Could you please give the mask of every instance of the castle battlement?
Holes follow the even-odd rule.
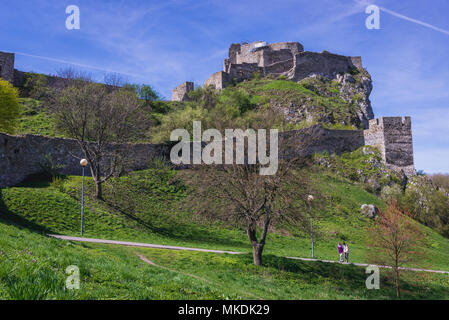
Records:
[[[269,44],[262,41],[258,41],[250,43],[231,44],[228,58],[225,58],[223,64],[223,70],[212,74],[204,83],[203,87],[212,86],[220,90],[232,83],[252,79],[255,73],[259,73],[263,76],[271,75],[275,77],[283,76],[287,79],[294,81],[298,81],[314,74],[320,74],[332,77],[339,73],[345,73],[355,69],[362,69],[362,61],[360,56],[353,57],[335,54],[324,51],[320,53],[314,52],[304,51],[304,47],[298,42],[281,42]],[[182,101],[178,96],[175,96],[176,101]]]
[[[333,75],[337,73],[350,71],[354,68],[362,68],[361,58],[344,56],[333,54],[326,51],[319,53],[304,51],[303,46],[297,42],[284,42],[269,44],[259,41],[258,42],[230,45],[229,56],[224,62],[224,70],[215,73],[205,82],[204,86],[211,85],[220,90],[228,83],[252,78],[255,72],[259,72],[263,75],[272,74],[276,76],[285,75],[292,81],[297,81],[313,74]],[[416,174],[414,166],[412,131],[410,117],[382,117],[375,119],[369,119],[368,128],[362,131],[353,131],[345,132],[343,139],[340,133],[334,130],[326,131],[329,139],[325,142],[321,141],[314,152],[327,151],[334,151],[347,152],[364,145],[374,146],[378,148],[387,167],[399,171],[403,171],[408,176]],[[11,82],[17,87],[23,86],[26,73],[14,69],[14,53],[0,52],[0,77]],[[183,101],[188,100],[188,92],[194,90],[194,82],[185,82],[173,90],[172,101]],[[63,79],[53,76],[47,76],[50,85],[56,87]],[[0,171],[0,177],[4,178]],[[17,139],[20,143],[24,141]]]

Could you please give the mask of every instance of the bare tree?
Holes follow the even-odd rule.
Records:
[[[101,185],[112,176],[123,171],[126,163],[127,150],[125,143],[134,141],[140,137],[145,130],[146,123],[141,113],[142,103],[133,92],[126,90],[107,90],[105,85],[82,81],[73,81],[70,86],[56,92],[52,100],[52,107],[57,123],[57,127],[68,136],[77,140],[82,151],[90,166],[91,173],[96,185],[96,198],[102,198],[102,192]]]
[[[218,218],[244,228],[252,247],[254,265],[262,265],[262,255],[269,231],[273,229],[274,225],[282,226],[283,223],[292,227],[295,226],[303,230],[307,228],[308,215],[306,199],[313,186],[310,182],[310,178],[305,169],[308,165],[308,160],[298,149],[298,145],[296,139],[284,140],[279,146],[279,163],[277,172],[273,175],[260,175],[261,164],[246,164],[202,165],[193,166],[192,185],[194,187],[188,198],[187,203],[197,212],[214,218]],[[296,153],[291,153],[290,143],[296,143]],[[315,190],[315,195],[319,192]]]
[[[407,212],[401,212],[397,204],[392,199],[384,211],[380,212],[374,225],[369,228],[368,246],[372,249],[368,255],[370,260],[376,263],[392,265],[397,297],[400,297],[400,269],[404,264],[417,261],[422,257],[423,253],[419,250],[417,246],[423,235],[419,228],[418,223],[412,220]]]
[[[126,79],[121,75],[117,73],[106,73],[108,74],[104,74],[103,82],[107,85],[116,88],[124,86],[128,81],[127,79]]]
[[[57,70],[56,76],[61,79],[63,80],[58,82],[58,88],[61,89],[68,88],[66,87],[72,86],[80,82],[92,82],[92,74],[90,73],[81,71],[76,69],[72,67],[68,67]]]

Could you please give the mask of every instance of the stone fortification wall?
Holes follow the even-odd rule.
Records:
[[[55,138],[35,135],[25,135],[13,136],[0,133],[0,187],[12,186],[18,184],[28,176],[42,172],[46,161],[45,157],[50,156],[53,163],[63,166],[57,171],[62,174],[80,175],[82,171],[78,161],[84,156],[76,140],[70,139]],[[292,152],[297,153],[301,150],[301,155],[310,155],[316,152],[342,153],[352,151],[363,145],[363,131],[339,130],[327,130],[318,125],[309,128],[282,133],[280,133],[280,144],[288,142],[289,148],[292,144],[290,139],[294,139],[296,149],[292,148]],[[111,145],[111,148],[126,148],[130,161],[129,166],[131,170],[145,169],[149,166],[152,158],[156,157],[169,158],[170,146],[162,144],[130,144],[126,145]],[[85,174],[91,175],[88,169]]]
[[[53,163],[64,167],[57,171],[62,174],[81,175],[80,159],[83,158],[83,154],[76,140],[70,139],[55,138],[36,135],[25,135],[13,136],[0,133],[0,187],[5,187],[15,185],[24,180],[27,176],[42,172],[43,168],[46,164],[46,155],[50,156]],[[166,156],[169,148],[165,145],[145,144],[112,145],[111,148],[126,147],[130,161],[130,169],[133,170],[143,169],[147,167],[151,159],[155,156]],[[88,169],[85,174],[90,175],[90,171]]]
[[[364,131],[365,144],[378,147],[382,155],[383,160],[388,168],[396,170],[403,170],[406,175],[412,175],[416,173],[414,166],[413,145],[411,125],[411,117],[382,117],[378,119],[373,119],[369,121],[369,128]]]
[[[14,82],[14,61],[15,57],[13,53],[0,52],[0,78],[1,78],[8,81],[12,83]]]
[[[172,93],[172,97],[171,100],[174,101],[188,101],[188,92],[193,91],[194,89],[194,83],[192,82],[185,82],[173,89]]]
[[[321,152],[337,153],[350,152],[364,145],[378,146],[387,167],[398,171],[402,170],[408,175],[415,175],[410,117],[384,117],[371,120],[369,129],[363,131],[359,130],[330,130],[318,125],[307,128],[279,133],[279,145],[286,144],[290,148],[292,154],[307,156]],[[0,133],[0,187],[12,186],[24,180],[27,176],[41,172],[46,155],[50,155],[53,162],[64,167],[58,171],[63,174],[80,175],[81,171],[79,160],[83,156],[76,140],[70,139],[54,138],[35,135],[27,135],[13,136]],[[152,158],[159,157],[168,159],[171,146],[162,144],[128,144],[126,145],[111,145],[110,148],[126,148],[130,161],[129,166],[132,171],[147,168]]]
[[[326,75],[330,77],[334,77],[339,73],[351,72],[354,68],[359,69],[363,69],[362,64],[361,57],[353,57],[334,54],[324,51],[320,53],[312,52],[304,52],[303,46],[297,42],[284,42],[269,44],[259,41],[258,42],[239,44],[232,44],[229,49],[229,57],[224,60],[223,67],[223,71],[233,83],[253,78],[253,73],[257,72],[264,76],[272,75],[275,77],[284,76],[288,79],[294,81],[298,81],[314,74]],[[223,81],[217,81],[217,72],[204,82],[204,86],[213,84],[218,89],[222,89],[231,82]],[[220,74],[220,78],[224,80],[226,76]]]

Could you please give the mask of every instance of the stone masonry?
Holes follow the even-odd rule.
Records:
[[[172,101],[187,101],[188,99],[188,92],[193,91],[194,89],[194,83],[192,82],[185,82],[173,89],[172,94]]]
[[[345,152],[351,152],[364,145],[369,145],[378,147],[388,168],[399,171],[403,170],[406,175],[414,175],[413,153],[410,118],[392,117],[384,117],[370,121],[370,128],[366,130],[330,130],[318,125],[307,128],[280,133],[279,138],[280,145],[287,139],[295,139],[294,147],[291,153],[296,154],[301,150],[301,155],[307,156],[321,152],[326,152],[339,154]],[[15,185],[24,180],[27,176],[41,172],[45,155],[50,155],[54,162],[63,166],[59,172],[63,174],[79,175],[81,171],[79,163],[82,153],[76,140],[49,137],[34,135],[25,135],[13,136],[0,133],[0,188]],[[162,144],[130,144],[125,146],[132,161],[130,165],[131,170],[146,169],[153,157],[169,158],[170,146]],[[294,145],[290,141],[288,145]],[[113,145],[112,148],[121,145]]]
[[[414,175],[416,172],[414,166],[413,148],[411,124],[411,117],[382,117],[378,119],[373,119],[369,121],[369,128],[364,131],[364,135],[365,145],[377,146],[387,167],[394,170],[403,170],[406,175]]]
[[[238,44],[232,44],[229,49],[229,57],[224,60],[223,67],[223,71],[216,72],[208,79],[204,82],[204,87],[211,85],[218,89],[222,89],[229,84],[253,78],[254,74],[258,73],[264,76],[271,75],[275,77],[283,76],[288,79],[294,81],[298,81],[314,74],[319,74],[333,76],[338,73],[348,72],[355,68],[362,69],[362,62],[359,56],[353,57],[334,54],[324,51],[322,53],[310,52],[305,52],[303,46],[297,42],[283,42],[268,44],[266,42],[258,41],[257,42]]]
[[[8,81],[12,83],[14,82],[14,63],[15,57],[14,53],[12,53],[0,52],[0,78],[1,78]]]
[[[269,44],[260,42],[232,44],[229,50],[229,58],[224,60],[223,71],[216,72],[205,82],[205,86],[211,85],[220,90],[230,83],[252,78],[256,71],[265,76],[270,74],[277,77],[282,75],[294,82],[315,74],[325,75],[337,78],[340,73],[348,72],[355,68],[362,69],[361,57],[351,57],[332,54],[325,51],[321,53],[305,52],[302,45],[297,42],[284,42]],[[414,166],[411,121],[410,117],[384,117],[372,120],[372,113],[368,118],[366,130],[328,130],[318,125],[303,129],[280,133],[280,144],[287,136],[297,140],[298,146],[307,143],[305,155],[326,151],[332,153],[350,152],[364,145],[377,146],[387,167],[394,170],[402,171],[408,176],[416,174]],[[79,159],[83,156],[76,140],[30,135],[11,136],[0,132],[0,188],[15,185],[23,180],[28,176],[42,171],[42,162],[45,155],[51,155],[55,163],[63,165],[62,174],[80,174]],[[110,145],[111,148],[126,147],[132,161],[129,166],[131,170],[145,169],[153,156],[168,157],[170,146],[161,144],[131,144],[129,145]],[[14,53],[0,52],[0,76],[19,87],[23,85],[27,74],[14,68]],[[172,91],[172,101],[186,101],[188,92],[194,90],[194,82],[185,82]],[[63,79],[53,76],[46,76],[51,86],[58,87]]]
[[[61,174],[81,175],[81,168],[79,162],[83,155],[77,141],[73,139],[54,138],[50,137],[35,135],[22,135],[14,136],[0,133],[0,188],[16,185],[32,174],[41,173],[46,162],[45,158],[47,155],[51,157],[53,163],[63,166],[56,171]],[[152,158],[156,156],[166,157],[170,151],[166,145],[158,144],[129,144],[125,145],[128,157],[131,161],[130,166],[130,170],[138,170],[147,168]],[[111,148],[123,147],[121,145],[110,145]],[[89,169],[85,174],[90,175]]]

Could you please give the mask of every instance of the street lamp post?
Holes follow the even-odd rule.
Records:
[[[88,162],[86,159],[81,159],[80,164],[82,167],[82,190],[81,209],[81,236],[83,236],[83,232],[84,216],[84,185],[85,167],[87,166]]]
[[[311,195],[309,195],[307,199],[308,203],[309,203],[310,215],[310,222],[312,246],[312,258],[314,258],[314,242],[313,225],[312,207],[312,202],[314,199],[315,198]]]

